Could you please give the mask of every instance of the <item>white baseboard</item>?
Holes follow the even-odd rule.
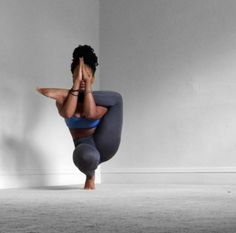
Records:
[[[40,187],[53,186],[76,185],[84,184],[85,180],[85,175],[76,169],[72,170],[64,170],[60,169],[56,170],[51,170],[31,169],[20,169],[22,170],[12,171],[0,170],[0,189],[15,188],[21,188]],[[95,183],[101,183],[101,178],[100,167],[96,171],[96,178]]]
[[[236,167],[191,167],[183,168],[185,167],[177,168],[118,168],[110,170],[104,169],[99,167],[96,171],[96,183],[129,184],[181,184],[223,184],[236,185]],[[44,186],[74,185],[82,184],[84,183],[85,175],[78,171],[64,170],[47,170],[23,169],[25,170],[11,171],[0,170],[0,189],[11,188],[35,187]]]
[[[140,183],[142,184],[146,183],[161,184],[236,184],[236,167],[182,167],[180,168],[123,168],[118,168],[110,170],[106,169],[101,171],[102,183],[118,183],[125,184],[123,183],[136,184]]]

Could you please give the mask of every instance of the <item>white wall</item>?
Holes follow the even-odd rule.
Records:
[[[111,89],[119,91],[124,97],[124,120],[122,142],[118,153],[112,160],[102,166],[103,174],[125,173],[147,171],[151,173],[170,172],[236,172],[236,81],[235,77],[236,67],[236,1],[232,0],[223,1],[219,0],[144,0],[100,0],[100,59],[102,64],[100,73],[101,79],[100,85],[104,89]]]
[[[177,172],[182,173],[182,179],[189,177],[191,172],[202,172],[201,180],[206,179],[205,173],[224,173],[224,180],[232,181],[236,177],[227,175],[236,173],[236,145],[235,141],[236,131],[236,93],[235,64],[236,50],[235,1],[207,0],[146,0],[118,0],[71,0],[67,1],[57,0],[44,1],[34,0],[0,0],[0,73],[1,77],[0,90],[0,188],[7,187],[47,185],[79,183],[84,181],[84,175],[77,170],[72,161],[73,144],[62,118],[58,117],[54,102],[39,95],[34,90],[36,86],[70,87],[71,83],[70,63],[73,49],[79,44],[90,44],[99,56],[101,71],[97,70],[95,89],[99,89],[99,75],[101,89],[118,90],[124,97],[124,125],[121,146],[116,156],[102,165],[103,179],[120,177],[128,182],[126,173],[135,174],[136,179],[142,179],[144,173],[158,174],[157,180],[166,182],[161,173],[169,173],[173,182]]]
[[[90,44],[99,56],[99,1],[93,0],[71,0],[67,1],[59,0],[20,0],[0,0],[0,80],[0,115],[1,119],[0,130],[0,187],[14,187],[80,183],[84,182],[85,176],[74,166],[72,158],[73,144],[70,134],[63,121],[57,113],[55,102],[40,95],[35,91],[36,86],[45,87],[71,87],[71,80],[70,65],[74,48],[81,44]],[[99,69],[96,74],[97,82],[94,89],[99,88]]]

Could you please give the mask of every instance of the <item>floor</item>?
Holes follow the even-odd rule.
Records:
[[[169,185],[133,184],[129,185],[119,184],[99,184],[94,191],[84,191],[81,186],[68,186],[26,189],[9,189],[0,191],[0,232],[3,233],[42,233],[64,232],[68,233],[81,232],[85,233],[96,232],[100,232],[104,233],[111,232],[137,233],[141,232],[170,233],[174,232],[215,233],[236,233],[236,186],[179,185]]]

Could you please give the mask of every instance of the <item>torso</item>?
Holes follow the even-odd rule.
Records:
[[[93,135],[96,129],[96,126],[95,128],[85,129],[69,129],[73,139],[78,139],[92,135]],[[78,103],[76,111],[75,116],[80,117],[81,117],[82,109],[82,103]],[[68,96],[69,90],[65,89],[63,94],[61,98],[62,98],[62,103],[67,96]]]
[[[70,129],[70,133],[71,133],[73,139],[78,139],[92,135],[93,135],[96,129],[97,128],[93,128],[89,129]]]
[[[92,135],[93,135],[96,129],[96,126],[95,128],[83,129],[69,129],[73,139],[78,139]],[[81,117],[82,109],[82,104],[80,103],[78,103],[78,106],[75,114],[73,114],[77,117]]]

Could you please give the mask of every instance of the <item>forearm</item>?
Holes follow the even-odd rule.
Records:
[[[61,112],[64,117],[69,118],[73,116],[75,112],[76,111],[78,98],[79,92],[69,92],[68,95],[65,100],[61,109]],[[80,81],[78,80],[76,80],[73,84],[72,89],[74,90],[78,90],[80,85]]]
[[[93,96],[92,91],[91,83],[89,82],[87,82],[86,85],[84,101],[83,106],[83,115],[87,118],[91,118],[91,119],[95,117],[97,115],[96,108],[96,104]]]

